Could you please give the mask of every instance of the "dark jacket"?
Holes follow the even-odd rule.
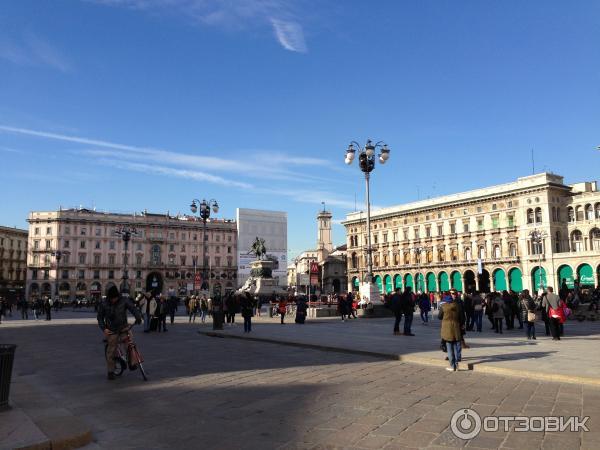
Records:
[[[102,302],[99,307],[97,317],[98,324],[101,330],[109,329],[111,331],[117,333],[127,326],[127,309],[136,319],[136,323],[140,323],[142,319],[141,314],[130,299],[122,297],[114,304],[107,299]]]
[[[401,312],[405,314],[413,314],[414,312],[414,305],[411,292],[407,290],[407,291],[403,292],[400,298],[399,305],[399,312]]]
[[[536,308],[536,306],[535,302],[530,296],[521,298],[519,303],[520,309],[521,320],[524,322],[528,322],[528,312],[535,312]]]
[[[242,317],[247,318],[251,317],[253,316],[253,312],[254,302],[250,295],[246,294],[241,298],[240,303]]]

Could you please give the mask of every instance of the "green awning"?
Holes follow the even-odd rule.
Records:
[[[453,288],[459,291],[463,290],[461,274],[458,272],[453,272],[451,276],[452,282],[452,288]]]
[[[375,282],[377,285],[380,293],[383,293],[383,289],[382,280],[380,276],[378,275],[376,276],[375,277]]]
[[[426,278],[427,280],[427,291],[430,292],[436,292],[437,289],[436,284],[436,279],[435,274],[431,273],[428,273]]]
[[[534,288],[535,291],[537,291],[541,288],[543,288],[547,287],[546,272],[544,268],[536,267],[536,268],[532,270],[532,284]]]
[[[354,286],[358,288],[360,285],[360,281],[358,277],[355,277],[354,280]]]
[[[509,271],[509,280],[510,290],[518,293],[523,290],[522,275],[522,271],[518,268],[514,268]]]
[[[393,290],[392,279],[390,275],[386,275],[384,278],[385,290],[386,293],[391,293]]]
[[[450,287],[449,278],[447,273],[442,271],[439,275],[439,281],[440,291],[449,291]]]
[[[563,281],[565,281],[568,288],[573,290],[574,286],[574,280],[573,271],[571,267],[567,265],[564,265],[559,268],[558,272],[559,286],[562,286]]]
[[[501,269],[497,269],[493,274],[495,290],[498,291],[502,291],[507,290],[507,286],[505,272]]]
[[[402,289],[402,276],[398,274],[399,275],[395,275],[394,280],[394,285],[396,289]]]
[[[581,286],[594,286],[595,282],[594,275],[592,267],[588,264],[583,264],[577,269],[578,277]]]
[[[405,282],[406,287],[410,287],[414,292],[414,285],[413,278],[412,274],[407,274],[406,277],[406,284]]]

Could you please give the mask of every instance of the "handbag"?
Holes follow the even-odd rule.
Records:
[[[534,322],[536,320],[536,316],[535,312],[529,311],[527,313],[527,321],[530,322]]]

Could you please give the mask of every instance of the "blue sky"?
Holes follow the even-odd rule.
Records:
[[[236,206],[289,211],[289,247],[292,254],[315,245],[315,216],[323,200],[339,220],[364,201],[362,175],[356,166],[344,166],[344,150],[350,140],[384,139],[392,150],[389,163],[376,168],[373,178],[373,203],[385,206],[509,181],[532,172],[530,151],[534,148],[537,171],[548,170],[564,175],[569,182],[598,178],[600,134],[600,1],[448,1],[185,0],[5,0],[0,3],[0,159],[3,168],[0,224],[24,227],[28,211],[80,205],[106,210],[187,212],[192,197],[216,198],[221,204],[221,216],[234,218]],[[344,241],[343,229],[338,225],[333,233],[337,244]]]

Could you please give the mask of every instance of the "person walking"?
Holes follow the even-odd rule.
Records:
[[[192,295],[188,303],[189,318],[188,323],[195,323],[197,313],[198,309],[198,305],[197,300],[195,295]]]
[[[447,355],[450,366],[445,369],[451,371],[455,371],[459,370],[459,365],[461,349],[460,349],[462,337],[462,333],[461,329],[465,326],[463,313],[461,311],[457,301],[457,296],[453,295],[446,301],[439,306],[438,318],[442,321],[441,328],[441,339],[446,343]]]
[[[284,324],[284,320],[287,310],[287,301],[284,296],[279,300],[278,307],[278,313],[281,317],[281,324]]]
[[[300,324],[304,324],[306,319],[307,311],[308,308],[307,303],[304,298],[300,298],[297,302],[297,306],[296,313],[295,323]]]
[[[484,301],[479,292],[475,291],[472,297],[472,306],[473,310],[472,321],[470,328],[472,330],[475,328],[478,332],[482,332],[482,321],[484,310]]]
[[[504,307],[504,303],[502,298],[500,295],[496,295],[492,302],[492,310],[494,321],[494,325],[495,333],[503,334],[502,327],[502,321],[505,316]]]
[[[419,299],[419,307],[421,320],[423,325],[428,325],[429,320],[428,316],[431,309],[431,300],[428,294],[423,293]]]
[[[27,320],[28,318],[28,303],[24,298],[20,300],[19,305],[19,306],[21,310],[21,317],[23,320]]]
[[[407,287],[401,296],[400,301],[400,309],[404,317],[404,336],[414,336],[411,330],[414,312],[414,301],[411,287]]]
[[[395,321],[393,331],[393,335],[400,335],[399,327],[402,318],[401,301],[401,296],[400,289],[397,287],[394,293],[391,298],[390,303],[391,309],[395,316]]]
[[[201,323],[205,323],[207,313],[209,309],[208,302],[206,298],[207,297],[203,295],[200,300],[200,304],[199,309],[200,307]],[[197,298],[196,301],[197,303]]]
[[[168,302],[168,310],[170,318],[170,324],[174,324],[175,315],[178,307],[177,308],[177,304],[178,302],[177,297],[174,296],[170,296]]]
[[[45,321],[51,321],[52,317],[51,316],[53,302],[51,297],[48,297],[45,299],[44,306],[46,317]]]
[[[526,333],[528,340],[536,340],[535,325],[536,313],[535,315],[536,306],[535,301],[531,297],[528,290],[526,289],[521,292],[519,301],[520,307],[520,314],[521,322],[526,324]]]
[[[503,309],[506,326],[506,330],[512,330],[514,327],[513,304],[513,299],[505,289],[502,293]]]
[[[472,331],[472,328],[474,320],[474,312],[472,299],[471,295],[464,293],[462,302],[466,318],[465,325],[467,331]]]
[[[252,325],[251,321],[253,316],[254,304],[253,300],[250,294],[247,292],[241,295],[240,304],[241,314],[243,318],[244,322],[244,333],[250,333],[252,329]]]
[[[546,293],[543,296],[543,307],[547,314],[549,324],[550,332],[554,341],[560,340],[560,326],[564,319],[564,313],[562,310],[563,306],[559,297],[553,292],[553,288],[549,286]]]
[[[169,307],[167,301],[164,296],[161,295],[158,304],[157,308],[158,324],[158,331],[160,334],[161,330],[166,333],[168,331],[166,327],[166,318],[168,313]]]

